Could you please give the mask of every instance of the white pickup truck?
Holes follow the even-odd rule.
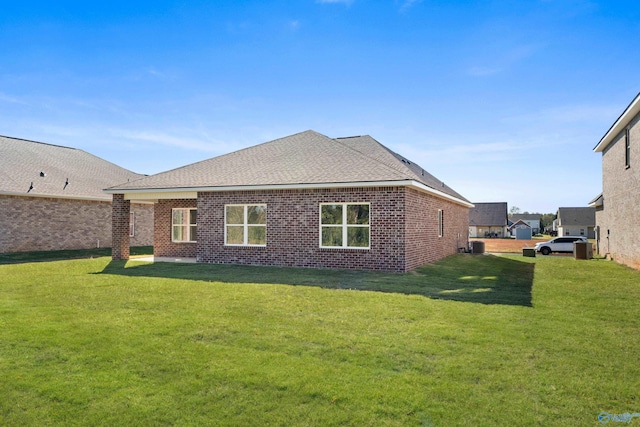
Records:
[[[573,252],[574,248],[573,245],[575,241],[586,242],[589,240],[584,236],[564,236],[560,237],[557,237],[548,241],[544,242],[537,243],[534,248],[536,252],[539,252],[543,255],[548,255],[553,252]]]

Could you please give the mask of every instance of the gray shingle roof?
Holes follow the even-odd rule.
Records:
[[[510,214],[510,219],[515,222],[519,220],[526,220],[524,221],[531,220],[540,220],[542,215],[538,214],[512,214],[511,216]]]
[[[90,154],[82,150],[3,136],[0,136],[0,194],[55,197],[111,201],[111,196],[103,192],[104,188],[143,177],[143,175],[137,174]]]
[[[558,225],[563,227],[580,225],[585,226],[595,226],[595,207],[560,207],[558,210]]]
[[[433,189],[466,202],[462,196],[413,163],[393,152],[369,136],[333,139],[310,130],[172,170],[144,178],[138,181],[112,187],[107,191],[147,190],[251,186],[353,183],[415,180]]]
[[[469,224],[472,226],[507,226],[507,202],[491,202],[489,203],[474,203],[474,207],[469,210]]]

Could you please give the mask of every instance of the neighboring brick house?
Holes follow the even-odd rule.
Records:
[[[82,249],[111,246],[111,197],[103,192],[104,188],[143,177],[90,154],[82,150],[20,139],[0,136],[0,227],[0,253],[73,249]],[[131,209],[133,220],[131,243],[137,245],[153,245],[153,205],[134,204]]]
[[[595,238],[595,225],[596,221],[595,214],[595,208],[591,207],[560,207],[557,212],[557,226],[558,236],[585,236],[588,238]]]
[[[469,218],[469,237],[476,238],[489,238],[494,237],[501,238],[506,237],[507,233],[508,220],[507,211],[507,202],[490,202],[488,203],[474,203],[474,207],[470,209]]]
[[[508,217],[513,223],[517,223],[518,221],[522,221],[526,223],[530,227],[533,234],[537,234],[541,232],[541,214],[513,214]]]
[[[154,256],[159,257],[192,257],[202,263],[265,265],[328,268],[342,268],[404,272],[455,253],[468,246],[467,232],[470,202],[416,164],[386,148],[369,136],[332,139],[311,130],[286,137],[108,189],[113,198],[114,259],[128,259],[127,205],[134,201],[153,201],[155,205]]]
[[[597,144],[594,151],[602,154],[602,193],[589,204],[596,209],[597,241],[597,249],[602,256],[607,255],[619,262],[640,270],[640,207],[640,94],[638,94]]]

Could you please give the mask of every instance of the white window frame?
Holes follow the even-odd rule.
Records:
[[[197,231],[197,208],[173,208],[171,216],[171,241],[174,243],[196,243],[196,236],[191,236],[191,228],[195,226]],[[189,222],[186,227],[187,231],[187,240],[174,240],[174,227],[178,226],[182,227],[186,224],[174,224],[173,221],[175,211],[184,211],[187,218]],[[191,211],[196,211],[196,223],[192,224],[190,221],[191,217]]]
[[[369,250],[371,246],[371,204],[368,202],[346,202],[348,203],[339,202],[337,203],[320,203],[319,212],[319,247],[323,249],[346,249],[365,250]],[[347,224],[347,205],[367,205],[369,208],[369,224]],[[369,245],[365,247],[363,246],[347,246],[348,242],[348,229],[351,227],[367,228],[369,233]],[[338,205],[342,206],[342,224],[322,224],[322,207],[329,205]],[[342,246],[323,246],[322,239],[322,233],[323,227],[329,227],[342,228]]]
[[[129,225],[129,237],[134,237],[135,235],[135,216],[134,212],[130,212]]]
[[[246,247],[267,247],[267,229],[266,218],[267,204],[261,203],[250,203],[246,204],[224,204],[224,242],[225,246]],[[248,224],[248,207],[259,206],[265,208],[265,224]],[[227,207],[237,207],[239,206],[244,208],[243,217],[243,224],[227,224]],[[249,227],[264,227],[265,231],[265,244],[248,244]],[[228,226],[243,226],[243,244],[227,243],[227,232]]]
[[[443,237],[444,233],[444,224],[443,211],[442,209],[438,209],[438,237]]]

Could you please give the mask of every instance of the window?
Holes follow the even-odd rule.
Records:
[[[266,205],[225,205],[225,245],[251,246],[266,246]]]
[[[438,237],[443,237],[444,232],[443,215],[443,210],[438,209]]]
[[[130,212],[129,227],[129,237],[134,237],[135,229],[135,216],[133,212]]]
[[[333,204],[320,204],[320,247],[333,248],[348,248],[369,249],[370,243],[370,205],[367,203],[337,203]]]
[[[195,242],[197,235],[197,210],[194,208],[177,208],[172,210],[172,242]]]
[[[630,141],[629,128],[625,128],[625,164],[626,168],[630,168]]]

